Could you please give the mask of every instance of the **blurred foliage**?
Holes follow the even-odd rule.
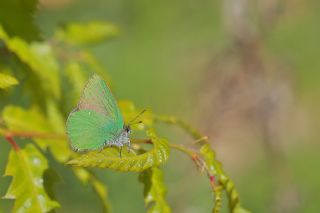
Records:
[[[155,166],[145,171],[140,174],[139,179],[144,185],[144,192],[145,202],[149,207],[149,211],[147,212],[159,212],[168,213],[172,211],[168,205],[168,204],[164,198],[167,192],[167,191],[163,182],[163,175],[162,170]]]
[[[76,45],[90,45],[97,44],[104,40],[108,38],[112,38],[118,35],[119,31],[117,27],[112,24],[107,23],[103,22],[99,22],[95,21],[97,22],[81,23],[71,23],[67,25],[62,29],[57,31],[56,33],[56,37],[60,40]]]
[[[18,84],[18,83],[17,79],[9,75],[3,74],[5,73],[0,73],[0,88],[3,89],[13,86]]]
[[[43,185],[43,175],[44,171],[48,168],[48,163],[46,159],[33,144],[27,144],[23,150],[11,150],[7,166],[5,173],[5,176],[13,176],[12,182],[4,198],[7,199],[15,199],[15,204],[12,211],[15,212],[47,212],[60,206],[56,201],[51,200],[47,194]]]
[[[1,1],[0,14],[0,23],[5,27],[7,32],[12,36],[18,36],[28,41],[39,39],[40,35],[39,30],[34,23],[34,14],[38,6],[38,0],[30,0],[26,1],[22,0],[16,0],[6,1]]]
[[[33,144],[47,159],[50,169],[55,168],[64,182],[57,192],[58,196],[52,196],[54,184],[58,177],[53,174],[46,176],[48,170],[44,170],[44,187],[51,200],[57,200],[62,207],[56,211],[91,211],[97,204],[88,191],[92,188],[99,198],[105,212],[113,210],[141,212],[143,198],[136,195],[141,185],[136,183],[135,173],[124,174],[102,169],[75,167],[71,168],[63,165],[69,160],[78,160],[81,156],[69,150],[64,130],[64,121],[77,102],[86,81],[92,72],[96,72],[106,80],[118,97],[128,97],[141,106],[152,106],[153,111],[174,112],[189,119],[195,111],[202,111],[197,116],[204,121],[210,117],[197,107],[197,93],[208,93],[208,90],[198,91],[203,73],[212,63],[212,58],[216,58],[223,63],[232,64],[229,56],[216,57],[217,52],[240,44],[231,44],[225,32],[224,20],[221,15],[226,9],[222,2],[206,0],[198,4],[184,1],[164,1],[158,2],[138,1],[134,3],[127,1],[96,1],[76,0],[71,7],[48,8],[45,2],[73,2],[68,0],[42,1],[36,22],[41,26],[42,42],[33,20],[37,1],[3,1],[0,10],[1,37],[0,46],[0,107],[2,112],[0,118],[0,138],[2,167],[9,152],[4,142],[8,128],[21,147],[20,151],[26,153],[24,144]],[[285,70],[290,69],[289,75],[283,77],[293,79],[298,110],[290,113],[289,117],[300,117],[290,122],[296,126],[282,135],[284,141],[291,141],[286,146],[288,164],[293,172],[293,178],[301,193],[298,201],[282,194],[281,201],[301,205],[294,212],[317,212],[320,187],[317,167],[319,147],[313,146],[318,143],[319,113],[319,88],[318,84],[319,50],[316,45],[319,35],[318,19],[319,1],[293,1],[287,5],[283,0],[275,10],[271,10],[271,16],[283,10],[283,15],[277,18],[273,25],[266,25],[260,42],[265,42],[262,57],[268,59],[277,57]],[[284,212],[273,209],[272,195],[281,185],[275,182],[274,166],[260,149],[265,148],[243,145],[236,135],[239,146],[216,140],[213,146],[219,148],[219,157],[235,179],[243,204],[254,212]],[[156,185],[150,185],[153,167],[142,172],[145,189],[157,193],[147,205],[150,211],[168,198],[171,209],[178,212],[203,212],[211,208],[207,182],[200,180],[195,188],[193,182],[197,176],[185,172],[186,163],[177,152],[170,151],[171,155],[166,165],[160,167],[158,171],[165,174],[165,179],[153,180]],[[214,210],[223,211],[227,198],[237,202],[239,194],[234,190],[234,183],[219,175],[214,177],[219,186],[212,186]],[[195,163],[201,172],[205,170],[201,161],[205,161],[210,174],[219,174],[221,166],[209,148],[202,144],[191,148],[198,153],[189,152],[178,145]],[[134,135],[145,135],[146,128],[153,127],[161,138],[167,137],[168,130],[155,122],[156,115],[149,109],[142,118],[144,124],[135,125]],[[120,101],[119,105],[127,122],[139,112],[132,101]],[[128,153],[123,149],[123,156],[143,154],[151,145],[148,137],[146,145],[136,141],[133,145],[135,153]],[[121,37],[111,43],[105,41],[120,34],[118,27],[107,22],[89,20],[111,20],[121,27]],[[0,182],[0,193],[5,194],[4,190],[11,178],[2,178]],[[10,208],[11,202],[0,201],[0,213]],[[275,1],[261,1],[253,4],[267,3],[267,7]],[[111,82],[104,65],[108,66],[108,72],[113,77]],[[269,68],[273,72],[274,65],[268,62]],[[253,21],[258,23],[261,17],[256,16]],[[119,151],[113,148],[115,157],[119,155]],[[231,67],[237,73],[238,67]],[[308,118],[306,114],[311,114],[312,119]],[[235,206],[241,211],[233,202],[230,207]],[[261,12],[261,7],[254,14]],[[269,15],[268,20],[275,19]],[[253,29],[259,31],[261,26]],[[44,58],[51,62],[46,64]],[[86,207],[81,205],[86,201]],[[81,182],[74,181],[74,177]]]
[[[166,163],[171,149],[178,149],[192,158],[197,154],[196,167],[200,161],[203,167],[214,167],[218,164],[214,158],[208,163],[193,150],[182,145],[172,144],[158,136],[155,130],[155,121],[162,121],[150,109],[140,117],[142,122],[131,127],[133,130],[147,137],[143,139],[132,139],[133,145],[132,149],[123,150],[121,156],[118,148],[108,147],[100,151],[92,151],[80,154],[70,150],[65,132],[65,121],[68,114],[76,104],[87,78],[94,72],[99,74],[110,83],[109,79],[104,69],[86,47],[104,42],[119,34],[119,28],[109,23],[97,21],[83,23],[67,23],[56,31],[51,38],[41,41],[31,41],[29,37],[20,36],[19,33],[10,33],[10,27],[4,22],[0,22],[0,39],[3,44],[0,48],[5,56],[1,60],[0,68],[6,72],[0,75],[1,88],[11,89],[22,90],[29,95],[24,105],[14,105],[4,104],[2,109],[0,133],[12,146],[5,174],[13,178],[4,198],[15,199],[12,212],[49,212],[61,205],[55,200],[54,186],[61,176],[49,165],[47,158],[52,157],[58,164],[74,166],[68,167],[83,184],[90,185],[101,201],[104,213],[112,210],[105,184],[88,168],[101,168],[124,172],[140,172],[140,180],[144,185],[145,203],[149,212],[172,212],[166,200],[166,188],[163,178],[162,170],[159,166]],[[140,112],[131,101],[119,101],[119,105],[123,114],[125,122],[130,121]],[[212,174],[218,177],[222,176],[229,180],[221,168],[218,173]],[[21,148],[15,139],[28,139]],[[234,206],[241,206],[238,199],[228,200]],[[228,189],[222,186],[221,190],[235,190],[234,185]],[[210,179],[213,192],[215,183]],[[11,23],[16,27],[23,23]],[[11,10],[7,13],[15,14],[15,10]],[[148,145],[152,145],[152,149],[145,149]],[[234,208],[229,209],[235,213]],[[190,132],[191,136],[195,130]],[[207,149],[212,151],[208,145]],[[29,15],[33,10],[29,10]],[[10,96],[6,96],[4,101]],[[213,205],[221,205],[217,203]]]

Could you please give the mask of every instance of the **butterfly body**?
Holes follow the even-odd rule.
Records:
[[[110,90],[106,84],[99,76],[95,74],[89,80],[84,90],[77,107],[70,114],[67,121],[67,133],[69,137],[71,146],[73,150],[82,152],[84,151],[97,150],[101,149],[105,146],[116,146],[121,147],[125,145],[130,145],[130,138],[129,140],[130,130],[129,126],[124,125],[124,120],[115,100]]]

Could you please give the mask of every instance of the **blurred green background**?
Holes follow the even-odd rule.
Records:
[[[108,71],[117,98],[133,100],[140,108],[152,108],[156,113],[176,115],[192,123],[210,137],[218,158],[238,188],[242,205],[253,212],[318,212],[320,208],[320,177],[319,162],[320,92],[320,47],[318,43],[320,36],[320,2],[315,0],[271,1],[238,1],[234,0],[218,1],[205,0],[197,1],[168,0],[160,1],[94,0],[42,0],[35,19],[45,38],[50,37],[56,28],[67,22],[101,20],[108,21],[120,27],[121,33],[118,37],[104,44],[90,49]],[[168,186],[168,200],[174,212],[210,212],[212,205],[212,195],[205,177],[198,174],[191,160],[179,153],[174,152],[165,166],[165,181]],[[99,171],[99,176],[107,185],[114,212],[144,212],[142,185],[136,185],[137,175],[126,173],[116,173],[108,171]],[[57,198],[63,207],[56,212],[99,212],[100,203],[89,187],[84,187],[72,177],[72,173],[66,167],[52,163],[62,175],[62,181],[56,186]],[[163,135],[167,137],[173,142],[192,141],[180,132],[163,126],[159,126]],[[9,146],[5,144],[0,156],[0,173],[3,174]],[[0,200],[0,206],[5,212],[12,205],[12,201]],[[5,178],[1,182],[0,193],[4,194],[10,178]]]

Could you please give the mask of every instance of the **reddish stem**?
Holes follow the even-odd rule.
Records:
[[[6,134],[5,137],[6,139],[10,144],[17,153],[20,149],[19,145],[14,141],[13,136],[12,134]]]

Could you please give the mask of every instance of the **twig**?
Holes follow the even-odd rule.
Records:
[[[14,141],[13,136],[12,134],[7,134],[6,133],[5,138],[10,144],[17,153],[20,149],[19,145]]]
[[[23,138],[33,138],[50,139],[65,139],[67,138],[65,134],[57,133],[47,133],[43,132],[27,131],[14,131],[7,129],[0,129],[0,135],[7,136],[5,135],[10,135]]]

